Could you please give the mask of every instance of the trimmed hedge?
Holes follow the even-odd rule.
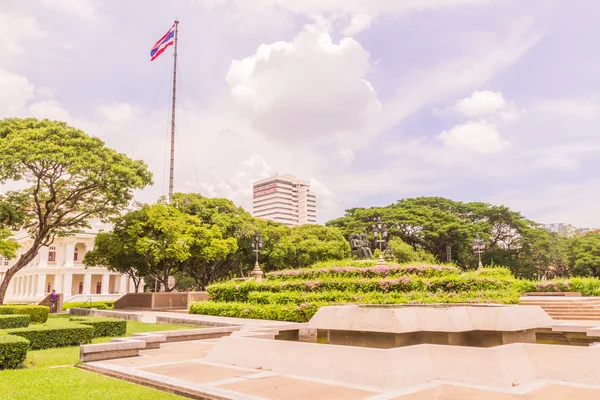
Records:
[[[17,328],[28,327],[30,323],[30,315],[0,315],[0,329],[8,329]]]
[[[426,277],[439,277],[458,274],[458,270],[455,266],[433,265],[387,265],[385,266],[336,266],[325,268],[291,269],[271,272],[266,274],[267,278],[271,280],[315,279],[331,277],[340,278],[378,278],[393,277],[405,275],[412,275]],[[509,277],[511,277],[509,270]]]
[[[76,346],[83,344],[90,343],[93,337],[94,328],[91,326],[72,323],[48,327],[46,326],[37,326],[33,325],[28,328],[23,328],[8,330],[8,335],[20,336],[30,341],[30,350],[36,350],[60,347]]]
[[[190,313],[197,314],[256,319],[274,320],[296,322],[307,322],[318,310],[321,306],[328,305],[325,303],[310,303],[298,305],[284,305],[276,304],[260,305],[244,303],[235,303],[221,302],[204,301],[195,303],[190,306]]]
[[[0,336],[0,370],[5,369],[11,369],[18,368],[25,359],[30,345],[29,340],[15,336],[6,335],[4,336]]]
[[[98,318],[72,317],[69,321],[84,325],[88,325],[93,327],[93,338],[106,337],[118,337],[126,335],[127,325],[127,321],[125,320],[106,318],[98,319]]]
[[[248,295],[248,303],[255,304],[294,304],[298,305],[308,303],[351,304],[417,304],[440,303],[487,303],[518,304],[521,292],[502,290],[497,291],[451,292],[434,292],[382,293],[378,292],[358,293],[335,291],[314,293],[288,292],[273,293],[263,292],[253,292]]]
[[[267,280],[260,282],[250,280],[242,283],[230,282],[212,285],[207,289],[212,301],[232,301],[243,302],[248,301],[249,294],[253,292],[270,292],[275,293],[287,291],[310,292],[322,292],[337,291],[358,293],[363,292],[410,292],[414,291],[433,292],[441,291],[448,292],[495,290],[504,290],[517,289],[522,291],[521,281],[513,278],[497,277],[479,277],[475,272],[444,277],[424,278],[416,276],[403,276],[385,279],[343,278],[336,279],[326,278],[307,281],[303,280],[291,280],[273,281]]]
[[[63,311],[67,311],[71,308],[95,308],[99,310],[113,309],[115,301],[98,301],[94,302],[69,302],[63,304]]]
[[[46,306],[32,305],[2,305],[0,308],[0,314],[5,315],[30,315],[30,323],[45,323],[47,320],[50,312],[50,308]]]

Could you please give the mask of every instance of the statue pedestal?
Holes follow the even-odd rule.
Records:
[[[253,270],[251,271],[250,276],[256,280],[257,281],[262,281],[264,274],[260,269],[260,267],[258,263],[256,263]]]
[[[387,264],[384,259],[382,254],[381,253],[377,262],[376,266],[387,266]]]

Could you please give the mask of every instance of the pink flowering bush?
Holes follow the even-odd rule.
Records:
[[[300,279],[315,279],[329,277],[351,278],[349,277],[370,278],[409,275],[416,275],[426,277],[446,276],[458,273],[457,267],[438,265],[397,265],[375,266],[335,266],[325,268],[298,269],[275,271],[266,274],[269,279],[287,280]]]

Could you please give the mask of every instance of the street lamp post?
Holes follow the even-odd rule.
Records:
[[[259,253],[261,253],[263,248],[263,241],[261,237],[258,232],[256,232],[253,239],[253,248],[256,256],[256,260],[254,268],[251,272],[251,276],[257,281],[261,281],[264,275],[260,268],[259,263]]]
[[[479,261],[478,265],[478,269],[482,269],[483,265],[481,260],[481,256],[484,252],[485,248],[485,241],[477,234],[475,238],[472,243],[472,249],[473,247],[474,254],[478,255],[478,259]]]
[[[383,245],[386,241],[388,230],[385,224],[383,224],[379,216],[376,221],[372,228],[373,235],[377,243],[379,243],[380,254],[379,256],[378,265],[384,265],[385,263],[383,255]],[[379,237],[379,239],[376,238]]]

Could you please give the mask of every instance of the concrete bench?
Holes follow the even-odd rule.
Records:
[[[582,297],[580,292],[526,292],[521,295],[525,297],[530,296],[545,296],[564,297]]]
[[[177,330],[160,332],[160,335],[162,335],[166,338],[166,342],[176,342],[183,341],[198,340],[228,336],[233,332],[242,329],[238,326],[233,327],[205,328],[197,329]],[[149,335],[149,333],[140,333],[138,334],[133,334],[132,338],[137,338],[141,336]]]
[[[160,344],[166,342],[166,337],[160,333],[148,333],[144,334],[134,334],[134,340],[142,340],[145,344],[145,349],[156,349],[160,348]],[[114,338],[109,342],[113,343],[118,342],[124,342],[132,340],[132,338]]]
[[[139,350],[142,350],[146,348],[146,343],[141,340],[126,339],[126,340],[100,344],[92,344],[80,346],[80,362],[88,362],[105,360],[118,358],[139,356]]]

